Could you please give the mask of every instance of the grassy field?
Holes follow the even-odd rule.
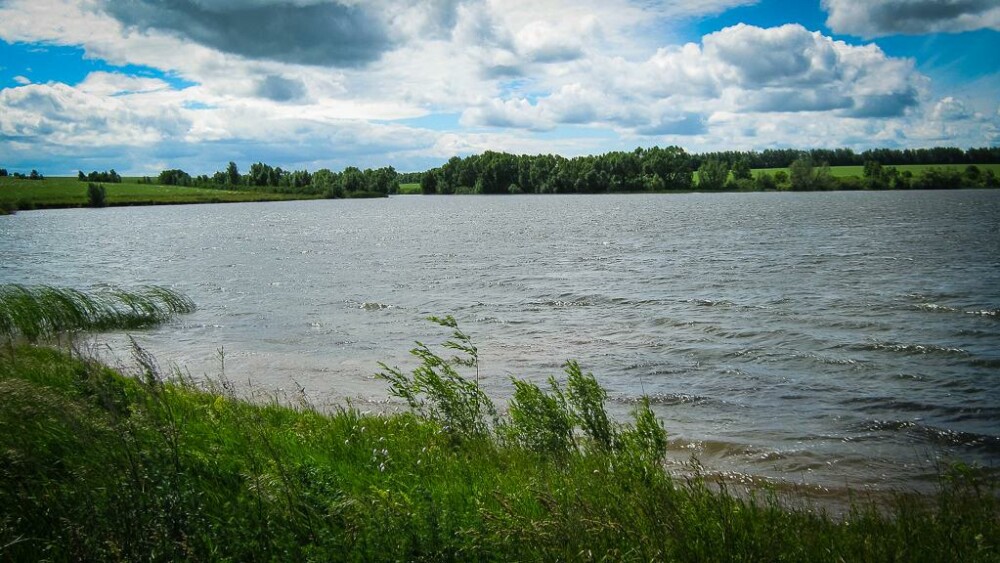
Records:
[[[122,183],[102,183],[106,190],[107,206],[206,203],[241,202],[305,199],[315,196],[306,196],[248,191],[233,191],[157,185],[139,184],[131,178]],[[0,177],[0,206],[14,206],[19,209],[78,207],[87,206],[87,182],[82,182],[74,178],[46,178],[42,180],[31,180]]]

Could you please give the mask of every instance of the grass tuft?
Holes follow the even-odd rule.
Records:
[[[164,287],[148,286],[129,291],[115,288],[92,293],[85,293],[76,289],[45,286],[10,285],[0,285],[0,335],[10,341],[20,338],[33,342],[74,332],[140,328],[164,322],[176,314],[189,313],[195,309],[194,303],[184,295]]]

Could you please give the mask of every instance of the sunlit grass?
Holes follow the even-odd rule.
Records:
[[[406,183],[401,185],[400,183],[398,193],[402,195],[418,195],[423,194],[419,183]]]
[[[127,178],[123,183],[102,183],[106,191],[107,206],[239,202],[313,199],[318,196],[272,193],[253,191],[235,191],[174,186],[139,184]],[[88,205],[87,182],[81,182],[75,178],[51,177],[40,180],[17,179],[12,177],[0,177],[0,207],[12,207],[23,210],[47,208],[84,207]]]

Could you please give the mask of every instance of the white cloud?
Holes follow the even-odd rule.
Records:
[[[27,85],[32,83],[32,81],[28,78],[24,76],[20,75],[13,77],[14,81],[20,85]]]
[[[147,93],[172,90],[170,85],[162,80],[154,78],[129,76],[123,74],[100,71],[89,73],[84,81],[77,86],[77,90],[95,96],[116,96],[127,94]]]
[[[0,90],[0,106],[3,110],[0,119],[0,137],[32,139],[41,144],[66,146],[148,145],[184,131],[189,125],[172,103],[166,107],[152,107],[130,103],[129,96],[112,97],[59,83],[29,85]]]
[[[707,133],[713,113],[785,113],[814,112],[828,119],[900,117],[919,104],[927,80],[914,69],[912,61],[889,57],[875,45],[855,47],[793,24],[767,29],[740,24],[705,36],[701,45],[688,44],[678,48],[660,49],[645,61],[633,62],[620,58],[591,56],[565,75],[569,82],[551,89],[531,104],[525,97],[512,98],[494,97],[466,111],[462,118],[466,124],[503,127],[550,128],[559,124],[587,124],[607,126],[633,134],[655,136],[695,136]],[[557,85],[559,76],[548,79]]]
[[[830,82],[839,79],[838,70],[839,56],[836,42],[816,32],[810,32],[798,24],[789,24],[774,28],[766,28],[739,24],[708,35],[703,40],[705,56],[722,64],[725,69],[725,78],[749,88],[778,85],[788,87],[803,86],[807,87]]]
[[[1000,5],[994,0],[822,0],[822,6],[828,13],[827,26],[836,33],[853,35],[868,38],[900,34],[916,35],[942,32],[953,33],[983,29],[1000,30]]]
[[[956,121],[972,117],[972,113],[961,100],[949,96],[940,100],[934,105],[932,113],[932,118],[939,121]]]

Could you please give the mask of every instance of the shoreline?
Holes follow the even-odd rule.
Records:
[[[272,401],[253,405],[237,398],[224,381],[204,390],[164,377],[149,364],[131,377],[48,348],[20,347],[0,353],[0,384],[6,399],[0,407],[3,470],[0,475],[0,549],[14,560],[44,550],[56,559],[137,559],[156,553],[168,558],[331,557],[434,559],[454,557],[499,560],[573,559],[581,553],[620,559],[716,560],[720,559],[879,560],[925,556],[987,562],[998,554],[1000,504],[993,481],[971,468],[952,467],[935,495],[890,494],[877,498],[867,491],[849,495],[843,510],[830,510],[814,499],[834,492],[776,484],[718,479],[707,473],[676,474],[627,452],[604,452],[591,446],[578,452],[547,453],[500,441],[453,434],[447,425],[410,413],[387,416],[362,415],[349,407],[327,416],[301,404]]]

